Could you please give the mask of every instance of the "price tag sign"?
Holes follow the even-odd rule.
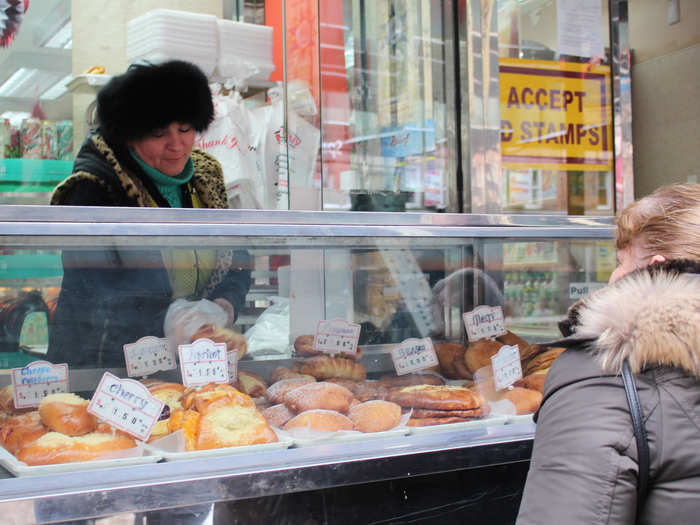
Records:
[[[463,313],[463,319],[469,341],[475,341],[480,339],[491,338],[506,334],[503,312],[501,306],[493,307],[482,305],[469,312]]]
[[[494,381],[496,390],[504,389],[509,386],[522,377],[521,360],[518,345],[509,346],[504,344],[496,354],[491,357]]]
[[[123,345],[128,377],[140,377],[147,376],[162,370],[171,370],[176,368],[176,362],[173,354],[169,347],[168,340],[164,338],[158,338],[151,336],[146,336],[133,343]]]
[[[238,354],[238,350],[235,349],[227,352],[228,370],[228,380],[229,384],[237,383],[237,372]]]
[[[38,406],[43,398],[50,394],[70,392],[68,364],[55,364],[45,361],[35,361],[22,368],[12,368],[12,379],[15,408],[25,408]]]
[[[217,343],[207,338],[197,339],[192,344],[178,345],[181,372],[184,385],[188,387],[193,386],[201,386],[211,382],[218,383],[229,383],[228,364],[228,358],[225,343]]]
[[[422,370],[439,364],[431,339],[427,338],[419,339],[411,338],[406,340],[391,349],[391,355],[397,375],[402,375]]]
[[[355,354],[357,351],[357,346],[361,329],[361,325],[348,322],[341,319],[319,321],[314,339],[313,346],[314,350],[329,354],[343,353],[346,354]]]
[[[144,441],[148,439],[163,410],[164,402],[152,396],[145,385],[131,379],[121,379],[108,372],[105,372],[88,406],[87,411],[115,427]]]

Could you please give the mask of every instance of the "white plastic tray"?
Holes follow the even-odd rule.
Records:
[[[319,432],[309,432],[302,436],[284,433],[291,437],[294,447],[301,447],[326,443],[343,443],[357,441],[403,436],[409,433],[408,427],[400,426],[386,431],[365,433],[357,431]]]
[[[408,427],[413,435],[448,431],[463,430],[478,428],[483,428],[491,426],[498,426],[506,424],[509,416],[501,415],[493,415],[488,417],[469,421],[437,425],[418,427]]]
[[[146,455],[111,459],[98,459],[90,461],[74,462],[35,466],[30,466],[25,463],[20,461],[8,451],[0,446],[0,465],[17,477],[31,476],[82,471],[118,467],[155,463],[161,460],[161,456],[143,448]]]

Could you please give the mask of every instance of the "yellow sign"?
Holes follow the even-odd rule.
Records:
[[[514,169],[585,170],[606,171],[612,169],[613,156],[610,79],[610,70],[609,66],[546,61],[502,58],[499,62],[500,78],[501,146],[503,167]]]

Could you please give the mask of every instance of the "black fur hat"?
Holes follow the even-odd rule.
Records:
[[[130,66],[125,73],[114,77],[100,90],[97,96],[97,118],[101,132],[106,139],[114,144],[123,144],[127,141],[142,138],[151,132],[175,122],[190,124],[198,132],[204,131],[209,125],[213,117],[214,111],[211,93],[206,75],[195,65],[185,61],[173,60],[158,64],[135,64]]]

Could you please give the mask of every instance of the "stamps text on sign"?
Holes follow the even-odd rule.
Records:
[[[123,346],[127,368],[127,373],[129,377],[140,377],[147,376],[162,370],[171,370],[176,368],[176,364],[175,359],[170,349],[167,339],[150,336],[140,338],[136,343],[126,344]]]
[[[463,319],[469,341],[474,341],[486,338],[491,338],[506,334],[503,312],[501,306],[493,307],[482,305],[469,312],[463,313]]]
[[[430,338],[419,339],[411,338],[406,340],[391,349],[391,356],[398,376],[422,370],[438,365],[439,362]]]
[[[38,406],[43,398],[50,394],[70,392],[68,364],[55,364],[45,361],[35,361],[22,368],[12,368],[12,382],[14,393],[14,404],[16,408],[26,408]]]
[[[332,320],[325,320],[319,321],[313,343],[313,349],[324,353],[333,354],[341,353],[346,354],[355,354],[357,351],[357,345],[361,329],[360,324],[351,323],[341,319],[336,319]]]
[[[192,343],[178,346],[182,378],[184,386],[200,386],[211,382],[216,383],[228,383],[229,379],[228,366],[228,358],[225,343],[217,343],[207,338],[198,339]]]

